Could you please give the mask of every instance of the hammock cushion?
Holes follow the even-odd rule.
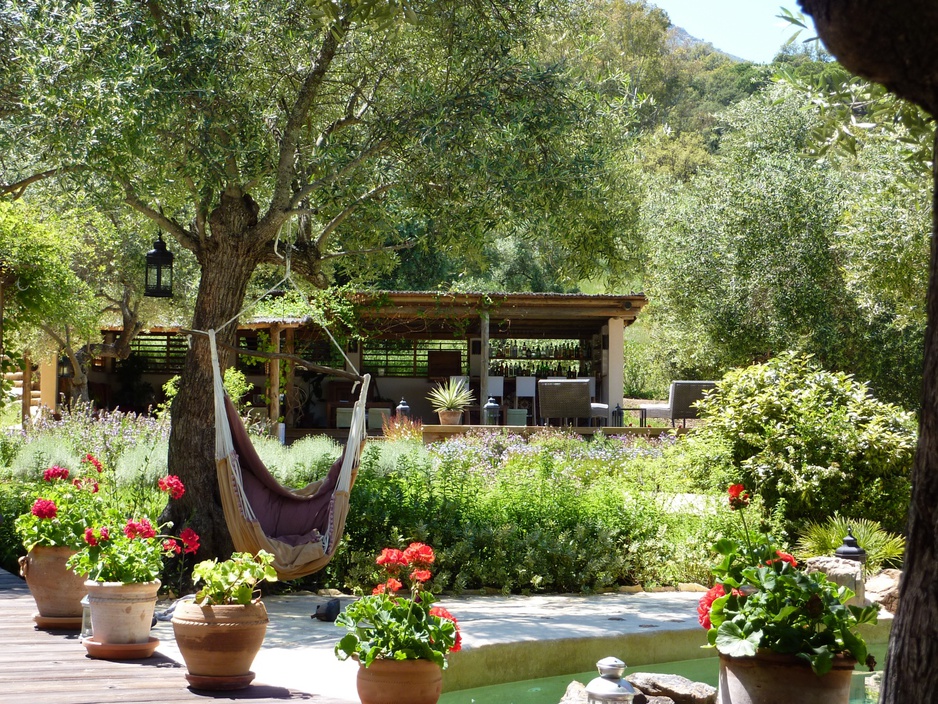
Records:
[[[337,483],[342,463],[341,455],[331,467],[325,478],[299,491],[292,491],[279,484],[266,467],[251,443],[247,432],[232,402],[226,395],[225,404],[234,449],[239,461],[245,494],[257,520],[266,535],[293,546],[320,540],[322,535],[327,532],[332,495]]]

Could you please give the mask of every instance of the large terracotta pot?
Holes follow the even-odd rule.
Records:
[[[360,664],[357,680],[357,690],[362,704],[436,704],[442,694],[442,672],[440,667],[430,660],[392,660],[376,659],[366,668]]]
[[[191,601],[178,603],[173,613],[172,623],[177,645],[187,666],[187,679],[193,687],[201,689],[237,689],[248,686],[255,677],[250,668],[263,642],[269,618],[264,604],[258,601],[245,605],[199,605]]]
[[[461,421],[463,411],[459,410],[440,410],[438,414],[441,425],[459,425]]]
[[[761,654],[751,657],[731,657],[720,654],[720,659],[717,704],[842,704],[849,704],[851,677],[855,664],[854,660],[841,656],[835,657],[833,669],[823,676],[817,676],[808,663],[793,656],[770,653]]]
[[[19,558],[20,574],[25,580],[36,603],[39,613],[33,617],[39,627],[47,628],[80,629],[83,608],[81,601],[87,593],[84,576],[77,575],[66,567],[66,561],[76,552],[69,547],[61,547],[35,546],[26,556]]]
[[[90,580],[85,582],[87,588],[94,642],[100,645],[119,645],[148,643],[160,582],[159,580],[142,583],[99,582]]]

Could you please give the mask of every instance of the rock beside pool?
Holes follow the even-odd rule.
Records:
[[[568,686],[563,697],[560,702],[560,704],[578,704],[587,702],[587,697],[585,685],[577,681],[573,681]]]
[[[588,698],[585,685],[574,680],[568,687],[560,704],[587,704]],[[632,704],[675,704],[674,700],[668,697],[647,696],[639,691]]]
[[[639,692],[632,704],[715,704],[717,691],[714,687],[703,683],[694,682],[681,676],[655,673],[635,673],[625,678]],[[587,704],[586,685],[575,681],[568,686],[560,704]]]
[[[647,696],[649,701],[658,704],[659,700],[652,697],[667,697],[676,704],[716,704],[717,689],[704,683],[696,682],[682,676],[665,674],[637,672],[627,676],[626,680],[635,688]]]

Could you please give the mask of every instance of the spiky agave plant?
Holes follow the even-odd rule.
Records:
[[[868,519],[849,518],[835,514],[823,522],[811,522],[806,525],[796,545],[795,554],[801,559],[821,555],[832,555],[837,548],[841,546],[849,530],[861,548],[867,552],[867,560],[865,568],[870,573],[874,573],[885,567],[895,567],[900,565],[905,549],[904,537],[883,530],[878,522]]]

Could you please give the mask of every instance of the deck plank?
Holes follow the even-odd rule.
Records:
[[[108,661],[89,657],[75,632],[39,630],[34,624],[35,604],[23,579],[0,569],[0,700],[5,704],[35,704],[41,700],[60,704],[170,704],[215,701],[249,701],[258,703],[309,702],[316,704],[354,704],[347,701],[279,687],[274,683],[256,682],[242,691],[212,693],[190,689],[185,678],[185,667],[157,651],[151,658],[133,661]]]

